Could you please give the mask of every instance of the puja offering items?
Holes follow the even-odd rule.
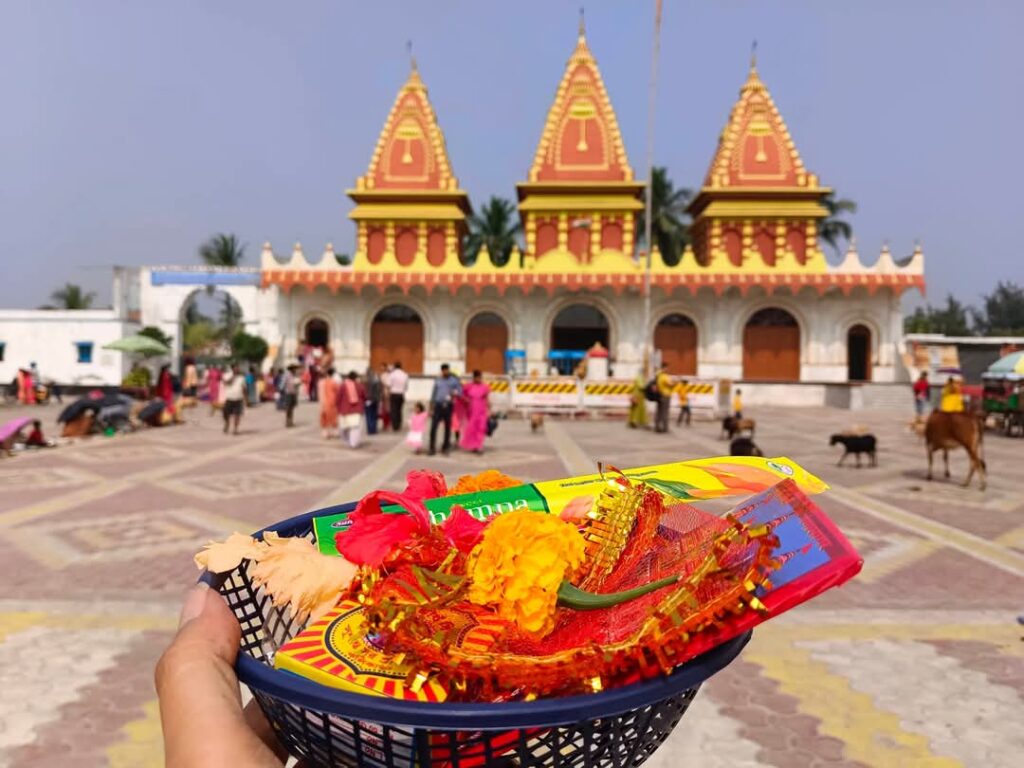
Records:
[[[863,563],[851,545],[806,494],[826,490],[825,484],[787,459],[717,458],[622,471],[525,486],[496,473],[487,480],[499,489],[449,496],[443,476],[414,471],[403,494],[379,491],[366,495],[349,515],[328,515],[314,521],[317,548],[307,541],[286,550],[278,541],[268,546],[319,574],[301,587],[290,585],[286,600],[293,610],[314,614],[312,626],[278,650],[274,665],[333,686],[383,695],[430,701],[509,701],[598,691],[673,671],[680,664],[855,575]],[[295,566],[268,558],[265,543],[234,536],[224,545],[212,545],[200,556],[212,568],[237,564],[239,556],[258,561],[265,589],[277,603],[282,573],[295,573]],[[687,502],[752,492],[756,494],[722,517]],[[480,477],[461,479],[457,487],[484,487]],[[333,588],[337,607],[323,612],[324,597]]]
[[[525,509],[561,515],[583,516],[595,498],[607,485],[607,477],[600,473],[552,481],[522,484],[492,470],[474,476],[463,476],[449,492],[438,473],[409,473],[417,478],[407,491],[421,499],[433,524],[447,519],[455,505],[460,506],[476,519],[484,520],[494,515]],[[693,501],[744,495],[761,491],[791,477],[803,492],[813,495],[826,490],[828,485],[787,458],[721,457],[663,464],[622,470],[621,474],[632,481],[642,481],[674,501]],[[321,516],[314,521],[318,548],[325,554],[336,555],[335,533],[347,530],[350,524],[349,514]],[[384,505],[383,512],[401,512],[401,505]]]

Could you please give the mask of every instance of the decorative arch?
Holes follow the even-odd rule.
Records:
[[[179,304],[175,316],[173,330],[163,329],[173,337],[171,345],[173,355],[180,360],[185,355],[184,336],[184,328],[187,311],[199,294],[207,293],[211,296],[217,293],[224,294],[229,298],[238,314],[238,328],[244,328],[246,321],[244,306],[240,296],[231,290],[232,286],[226,285],[216,285],[214,292],[209,292],[206,286],[193,288],[189,286]],[[168,288],[161,288],[162,291]]]
[[[332,319],[331,313],[325,309],[321,308],[314,308],[303,313],[300,317],[296,325],[297,334],[296,339],[310,341],[306,336],[307,326],[312,322],[319,322],[325,325],[328,338],[327,348],[333,348],[333,342],[339,338],[335,324]]]
[[[464,340],[473,317],[482,313],[492,313],[499,316],[504,322],[509,332],[509,346],[513,345],[518,340],[519,330],[506,305],[495,301],[485,300],[474,302],[467,310],[460,321],[459,338]],[[465,348],[461,351],[465,354]]]
[[[696,376],[699,336],[699,331],[696,323],[690,314],[677,310],[669,309],[661,313],[653,327],[653,347],[661,352],[662,362],[668,365],[668,372],[673,375]]]
[[[872,330],[870,326],[862,322],[857,322],[847,327],[846,336],[847,380],[853,382],[857,381],[863,382],[872,380],[872,374],[876,334]]]
[[[800,322],[794,314],[786,308],[777,304],[768,304],[757,309],[747,316],[743,326],[743,379],[775,381],[800,381],[802,337]]]
[[[621,326],[621,318],[611,303],[603,297],[596,294],[580,293],[566,295],[552,305],[545,316],[543,326],[545,333],[546,346],[550,350],[552,328],[555,320],[561,311],[574,304],[591,304],[603,314],[608,322],[608,348],[613,355],[618,341],[618,333]]]
[[[479,309],[469,314],[464,323],[464,330],[461,338],[465,339],[465,351],[464,358],[466,371],[480,370],[485,373],[502,375],[505,371],[505,353],[508,348],[511,330],[508,321],[503,314],[489,309]]]
[[[370,365],[379,368],[382,363],[392,363],[399,359],[408,373],[422,373],[427,342],[433,336],[429,313],[422,302],[409,296],[389,294],[378,299],[367,312],[364,338],[368,340]],[[417,316],[419,323],[400,319],[378,319],[379,314],[392,307],[404,308]]]

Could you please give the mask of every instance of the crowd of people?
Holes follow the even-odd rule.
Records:
[[[317,404],[319,428],[323,439],[339,439],[353,450],[361,445],[365,437],[384,432],[406,432],[405,443],[414,452],[449,454],[454,448],[479,453],[496,426],[490,407],[490,388],[480,371],[474,371],[470,380],[464,384],[447,364],[443,365],[427,402],[406,403],[410,377],[399,361],[360,372],[337,370],[328,351],[316,356],[305,356],[261,375],[253,365],[246,370],[236,364],[226,366],[210,365],[201,373],[192,360],[186,358],[180,388],[182,396],[209,401],[212,413],[221,411],[225,434],[237,434],[246,408],[261,402],[274,403],[284,416],[284,427],[296,427],[295,411],[302,399]],[[159,372],[155,396],[172,398],[172,380],[166,366]]]
[[[36,362],[32,361],[27,368],[19,368],[15,376],[4,392],[5,397],[24,405],[31,405],[44,404],[52,397],[59,403],[63,403],[61,390],[58,384],[52,381],[44,381],[40,373]]]

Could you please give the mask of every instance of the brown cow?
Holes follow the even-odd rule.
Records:
[[[982,454],[983,424],[975,414],[934,411],[929,415],[925,428],[926,449],[928,457],[928,470],[927,479],[932,480],[933,453],[937,450],[944,450],[945,477],[950,478],[948,458],[949,449],[961,446],[967,451],[970,462],[970,469],[962,486],[968,486],[976,469],[979,475],[980,489],[984,490],[986,486],[986,467]]]

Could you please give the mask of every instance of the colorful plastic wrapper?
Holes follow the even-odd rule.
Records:
[[[720,457],[654,465],[622,470],[622,474],[632,481],[642,481],[665,495],[668,502],[691,501],[742,496],[760,492],[784,480],[791,479],[803,493],[813,495],[827,490],[827,484],[788,458],[736,457]],[[570,502],[587,497],[596,499],[612,480],[608,474],[597,473],[588,475],[521,485],[509,488],[426,500],[425,504],[435,525],[449,516],[452,506],[460,505],[476,518],[485,519],[493,515],[524,509],[561,514]],[[333,536],[347,528],[347,513],[318,517],[313,524],[318,546],[324,554],[338,555]],[[400,512],[400,508],[394,507],[384,511]]]

